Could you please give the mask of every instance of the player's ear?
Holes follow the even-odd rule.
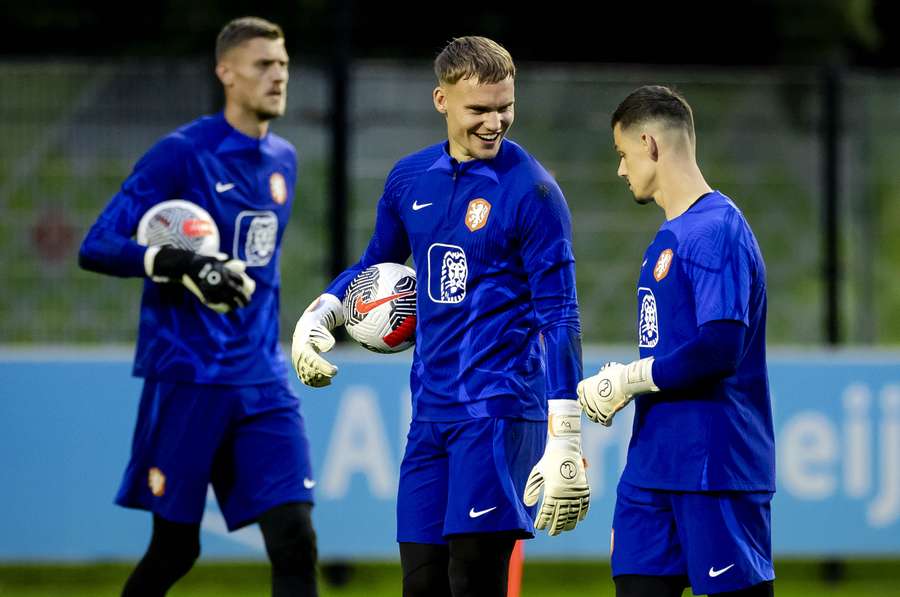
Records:
[[[433,100],[436,111],[446,116],[447,112],[446,99],[446,94],[441,86],[437,86],[433,91]]]
[[[655,137],[646,132],[641,134],[641,141],[649,157],[655,162],[659,160],[659,148]]]
[[[229,67],[226,62],[219,62],[216,66],[215,71],[218,78],[223,85],[223,86],[228,87],[232,84],[233,78],[233,73]]]

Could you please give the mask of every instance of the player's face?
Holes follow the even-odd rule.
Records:
[[[227,101],[234,104],[243,111],[255,115],[258,120],[265,121],[281,116],[285,110],[287,93],[288,71],[288,58],[283,39],[269,39],[260,37],[248,40],[227,52],[220,62],[219,73],[226,90]]]
[[[647,136],[636,130],[630,129],[623,131],[618,122],[613,129],[614,141],[616,150],[620,158],[617,174],[625,180],[633,194],[636,202],[640,204],[645,204],[654,201],[656,173],[656,162],[652,157]]]
[[[475,79],[463,79],[453,84],[443,84],[435,89],[433,96],[435,109],[446,116],[450,151],[451,156],[460,161],[475,159],[491,159],[496,156],[504,137],[514,120],[514,104],[515,98],[514,81],[511,77],[500,82],[491,84],[479,84]]]

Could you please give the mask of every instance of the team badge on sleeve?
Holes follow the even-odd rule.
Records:
[[[482,228],[486,225],[491,209],[491,204],[483,198],[478,198],[470,201],[465,218],[466,225],[472,233]]]
[[[651,348],[657,345],[659,338],[659,327],[657,306],[654,294],[649,288],[642,287],[638,289],[639,309],[639,319],[638,323],[639,339],[639,347],[644,348]]]
[[[658,282],[665,278],[669,271],[674,255],[672,249],[665,249],[659,256],[654,268],[653,273],[654,279]]]
[[[268,264],[274,253],[277,241],[278,227],[278,222],[276,214],[270,211],[244,211],[238,215],[235,222],[234,243],[232,257],[243,260],[250,267],[262,267]]]
[[[465,298],[468,273],[466,254],[460,246],[438,243],[434,243],[429,247],[428,256],[428,293],[432,301],[438,303],[459,303]]]
[[[269,182],[270,191],[273,201],[279,205],[284,204],[287,198],[287,185],[284,177],[280,172],[275,172],[270,175]]]

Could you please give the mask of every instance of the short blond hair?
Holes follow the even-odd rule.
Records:
[[[437,56],[434,62],[434,71],[439,84],[454,84],[463,79],[474,79],[483,84],[493,84],[511,78],[515,78],[516,69],[511,55],[502,45],[486,37],[474,36],[466,36],[452,39]]]

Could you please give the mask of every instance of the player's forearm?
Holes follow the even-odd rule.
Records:
[[[722,379],[734,374],[742,356],[746,328],[741,322],[721,320],[709,322],[701,326],[696,337],[683,344],[667,355],[656,357],[652,367],[652,377],[655,384],[662,390],[675,390],[688,388],[697,384]]]
[[[576,399],[576,388],[583,375],[582,360],[581,332],[576,320],[576,326],[569,323],[556,325],[543,330],[544,341],[546,349],[546,394],[548,399]]]
[[[95,224],[88,233],[80,248],[79,255],[79,266],[86,270],[121,277],[145,277],[144,256],[146,248],[127,238],[111,230]]]

